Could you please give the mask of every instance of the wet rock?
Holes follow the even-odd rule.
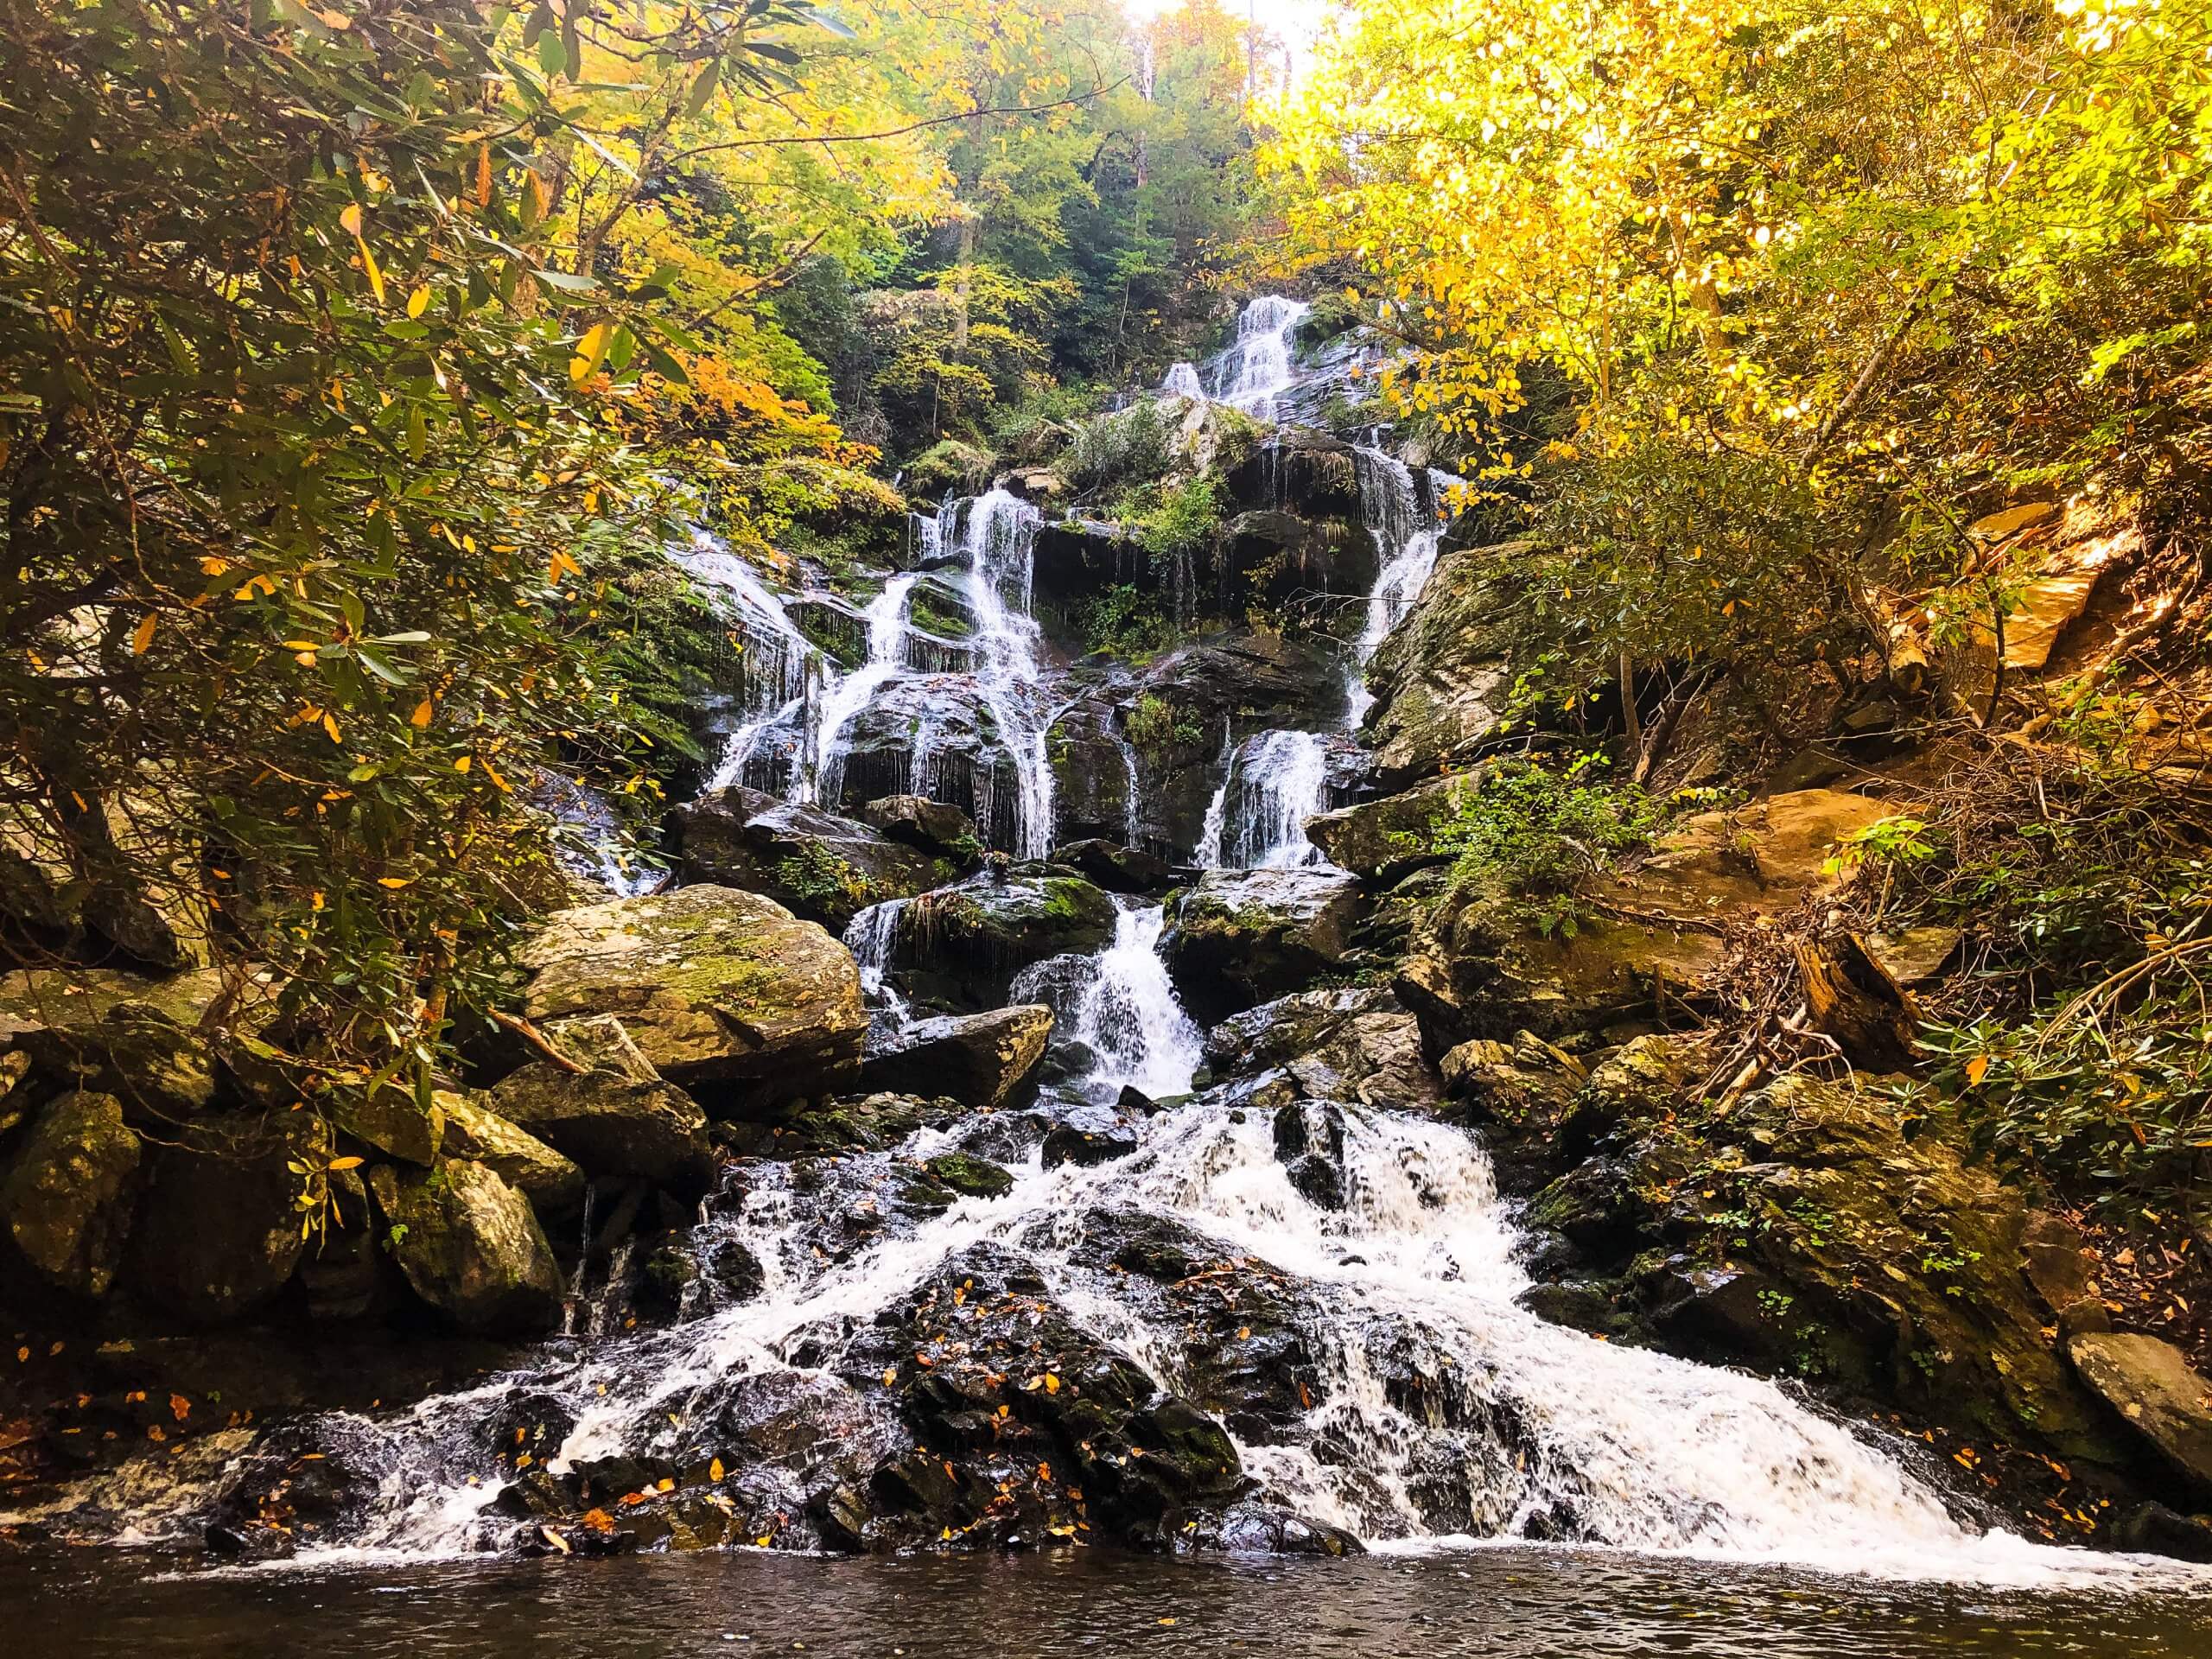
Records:
[[[1369,664],[1367,683],[1377,700],[1367,722],[1366,737],[1385,786],[1400,786],[1470,764],[1501,731],[1510,696],[1515,645],[1512,626],[1520,610],[1517,575],[1533,550],[1528,543],[1510,542],[1491,547],[1446,550],[1439,559],[1417,607],[1384,641]]]
[[[261,1124],[191,1132],[183,1143],[162,1147],[153,1155],[149,1184],[133,1234],[128,1277],[132,1291],[149,1306],[195,1325],[214,1325],[243,1317],[269,1304],[291,1277],[306,1248],[298,1200],[309,1191],[308,1179],[293,1166],[319,1166],[329,1160],[329,1129],[308,1114],[296,1114]]]
[[[852,955],[817,925],[802,922],[767,899],[719,887],[693,887],[669,894],[621,899],[556,913],[525,949],[528,1016],[542,1024],[608,1014],[617,1014],[644,1057],[668,1080],[709,1096],[713,1108],[734,1112],[836,1086],[856,1075],[867,1019]]]
[[[1306,820],[1306,836],[1331,862],[1378,884],[1392,885],[1419,868],[1451,862],[1453,854],[1433,850],[1438,827],[1453,815],[1459,802],[1479,787],[1478,772],[1432,779],[1381,799],[1327,811]]]
[[[1460,1119],[1479,1131],[1499,1168],[1513,1177],[1535,1177],[1540,1173],[1555,1173],[1587,1152],[1604,1121],[1584,1088],[1586,1074],[1580,1059],[1524,1031],[1510,1042],[1475,1038],[1448,1051],[1439,1063],[1443,1085]]]
[[[976,1109],[997,1107],[1032,1075],[1044,1052],[1054,1022],[1051,1008],[1039,1005],[1020,1005],[977,1014],[933,1018],[916,1021],[899,1033],[892,1045],[869,1052],[862,1067],[862,1087],[891,1093],[931,1088]]]
[[[589,1069],[575,1074],[543,1059],[523,1067],[494,1086],[486,1098],[490,1109],[574,1161],[588,1177],[633,1176],[688,1198],[701,1196],[713,1182],[714,1161],[704,1112],[689,1094],[660,1078],[617,1020],[574,1021],[562,1030],[565,1047]]]
[[[1054,779],[1054,833],[1071,842],[1129,838],[1135,810],[1130,791],[1137,782],[1133,751],[1120,730],[1124,712],[1118,695],[1100,693],[1078,696],[1056,716],[1048,738],[1046,755]]]
[[[371,1172],[371,1187],[385,1223],[391,1252],[416,1294],[461,1329],[473,1333],[527,1336],[556,1328],[562,1317],[564,1282],[529,1200],[490,1168],[467,1160],[452,1160],[427,1173],[378,1166]]]
[[[2139,1504],[2123,1515],[2107,1535],[2107,1541],[2114,1548],[2132,1552],[2162,1554],[2199,1563],[2212,1563],[2212,1515],[2183,1515],[2154,1501]]]
[[[1116,1109],[1086,1106],[1073,1109],[1045,1135],[1042,1157],[1046,1168],[1065,1164],[1092,1166],[1128,1155],[1135,1152],[1141,1138],[1136,1126]]]
[[[1143,851],[1132,849],[1105,839],[1095,838],[1069,842],[1053,850],[1050,862],[1073,869],[1106,891],[1133,894],[1157,893],[1169,886],[1173,878],[1172,868],[1165,861]]]
[[[1081,877],[1032,868],[1005,874],[988,873],[925,893],[906,906],[897,919],[896,950],[915,973],[976,1004],[995,1004],[1017,970],[1054,956],[1094,952],[1110,938],[1116,925],[1116,906],[1103,892]]]
[[[2177,1472],[2201,1491],[2212,1492],[2212,1383],[2191,1367],[2181,1350],[2157,1338],[2133,1333],[2087,1332],[2075,1336],[2067,1345],[2067,1355],[2082,1379]]]
[[[1634,1168],[1621,1160],[1592,1159],[1574,1166],[1536,1194],[1527,1207],[1526,1220],[1531,1227],[1559,1233],[1594,1259],[1603,1260],[1622,1255],[1635,1246],[1642,1214],[1636,1194]]]
[[[733,785],[712,791],[672,811],[669,826],[685,880],[710,883],[765,894],[801,916],[841,931],[861,908],[925,891],[951,873],[937,855],[880,833],[864,823],[792,804],[759,791]]]
[[[446,1094],[435,1093],[427,1112],[419,1107],[410,1092],[388,1087],[370,1092],[353,1092],[331,1104],[327,1113],[334,1126],[362,1146],[402,1161],[428,1167],[437,1160],[445,1135]]]
[[[881,797],[861,806],[855,816],[890,840],[912,847],[935,858],[951,859],[966,868],[980,855],[982,845],[974,821],[957,807],[912,793]]]
[[[1010,1192],[1015,1181],[1012,1174],[997,1163],[964,1153],[943,1154],[925,1160],[924,1166],[931,1177],[952,1191],[968,1197],[995,1198]]]
[[[1386,988],[1311,991],[1276,999],[1224,1020],[1208,1033],[1205,1052],[1211,1077],[1218,1083],[1251,1077],[1277,1069],[1307,1098],[1349,1101],[1393,1109],[1421,1110],[1433,1108],[1440,1101],[1439,1078],[1423,1056],[1418,1024]]]
[[[1353,1535],[1335,1527],[1256,1502],[1233,1505],[1215,1522],[1200,1524],[1191,1539],[1198,1547],[1242,1554],[1261,1553],[1283,1555],[1342,1557],[1365,1554],[1365,1548]]]
[[[1610,1337],[1630,1328],[1631,1324],[1617,1309],[1611,1292],[1604,1281],[1582,1279],[1533,1285],[1515,1299],[1517,1306],[1543,1319],[1573,1329]]]
[[[876,1150],[894,1146],[920,1128],[945,1126],[968,1116],[969,1109],[949,1096],[884,1092],[866,1096],[841,1096],[816,1101],[795,1100],[746,1122],[715,1126],[717,1141],[739,1155],[789,1158],[850,1149]]]
[[[1273,997],[1302,990],[1343,963],[1349,934],[1361,911],[1357,879],[1346,874],[1315,869],[1209,871],[1195,887],[1173,900],[1162,951],[1185,1007],[1201,1021],[1215,1022]]]
[[[575,1161],[506,1117],[461,1094],[442,1091],[438,1096],[442,1120],[441,1156],[448,1159],[462,1159],[483,1164],[524,1194],[541,1219],[569,1216],[581,1208],[586,1185],[585,1171]]]
[[[1315,518],[1358,518],[1361,508],[1359,480],[1352,445],[1321,431],[1291,426],[1272,435],[1229,472],[1225,483],[1233,500],[1249,509],[1284,511]]]
[[[0,1216],[14,1262],[37,1289],[91,1300],[106,1295],[122,1266],[141,1179],[141,1138],[124,1123],[122,1103],[113,1096],[77,1090],[47,1105],[0,1181]]]
[[[1344,1128],[1342,1110],[1332,1104],[1303,1103],[1281,1107],[1274,1117],[1273,1141],[1277,1160],[1284,1164],[1290,1185],[1318,1208],[1338,1211],[1344,1207],[1346,1190],[1344,1164]]]
[[[1755,1271],[1694,1266],[1680,1257],[1668,1262],[1658,1293],[1661,1299],[1650,1319],[1676,1351],[1713,1356],[1721,1360],[1775,1361],[1786,1349],[1786,1322],[1792,1299],[1774,1279]]]

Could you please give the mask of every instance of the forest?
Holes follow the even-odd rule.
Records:
[[[2201,332],[2212,238],[2212,8],[2197,0],[0,0],[0,1597],[50,1639],[119,1653],[150,1619],[187,1651],[280,1652],[316,1593],[365,1614],[340,1650],[508,1654],[562,1629],[601,1647],[633,1615],[639,1653],[742,1636],[860,1653],[1337,1648],[1334,1622],[1529,1659],[1618,1640],[1702,1655],[1958,1653],[2186,1653],[2212,1594],[2212,374]],[[538,1599],[575,1556],[687,1560],[571,1612]]]

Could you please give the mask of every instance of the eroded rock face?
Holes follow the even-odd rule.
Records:
[[[386,1226],[391,1255],[417,1295],[462,1332],[482,1335],[531,1336],[557,1328],[562,1314],[564,1282],[529,1199],[488,1166],[464,1160],[451,1160],[432,1173],[378,1166],[371,1174],[371,1186]]]
[[[973,862],[981,847],[974,821],[957,807],[914,794],[897,794],[870,801],[860,809],[855,817],[888,838],[935,856],[958,861],[964,868]]]
[[[527,1014],[541,1025],[610,1014],[618,1015],[639,1049],[662,1075],[731,1111],[811,1093],[855,1077],[867,1023],[857,971],[849,950],[817,925],[800,921],[771,899],[709,885],[557,912],[525,950]]]
[[[46,1106],[0,1182],[0,1219],[16,1262],[36,1288],[82,1300],[107,1294],[123,1263],[141,1179],[142,1147],[139,1135],[124,1123],[122,1103],[111,1096],[77,1090]]]
[[[2080,1377],[2202,1496],[2212,1495],[2212,1382],[2194,1370],[2180,1349],[2152,1336],[2106,1332],[2078,1334],[2068,1344],[2067,1353]]]
[[[442,1156],[482,1163],[524,1195],[542,1220],[567,1217],[581,1208],[586,1185],[586,1173],[577,1163],[500,1114],[457,1093],[441,1092]]]
[[[1195,1018],[1215,1022],[1270,998],[1302,990],[1343,963],[1362,907],[1356,878],[1345,873],[1316,869],[1211,871],[1173,903],[1162,950],[1179,995]]]
[[[1300,1098],[1352,1102],[1393,1109],[1428,1109],[1440,1102],[1440,1077],[1423,1058],[1418,1024],[1386,988],[1309,991],[1266,1002],[1216,1025],[1207,1034],[1204,1055],[1216,1083],[1253,1077],[1274,1070],[1288,1081]]]
[[[1431,780],[1384,798],[1325,812],[1306,820],[1306,836],[1332,863],[1378,884],[1391,884],[1424,866],[1448,862],[1451,855],[1432,850],[1438,824],[1451,815],[1457,802],[1479,787],[1478,775],[1465,774]]]
[[[175,1123],[205,1110],[218,1093],[218,1068],[213,1050],[196,1027],[221,988],[220,974],[205,969],[159,981],[111,969],[22,970],[0,977],[0,1046],[24,1052],[35,1073],[56,1088],[81,1088],[116,1096],[137,1122]]]
[[[1052,1028],[1052,1011],[1042,1005],[1020,1005],[971,1015],[920,1020],[905,1030],[893,1045],[869,1054],[861,1068],[864,1088],[896,1092],[929,1089],[951,1096],[975,1109],[994,1108],[1004,1102],[1036,1069]]]
[[[758,791],[733,786],[717,790],[673,810],[669,820],[685,879],[765,894],[799,915],[841,931],[856,912],[870,905],[919,893],[953,873],[938,857],[904,841],[893,840],[863,823],[788,803]]]

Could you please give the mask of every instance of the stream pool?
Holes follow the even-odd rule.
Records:
[[[1715,1659],[1916,1659],[1932,1655],[2186,1656],[2212,1656],[2212,1598],[2164,1590],[2087,1594],[1843,1579],[1611,1554],[1522,1548],[1339,1561],[1223,1558],[1170,1560],[1088,1551],[1005,1557],[943,1555],[826,1560],[749,1551],[546,1563],[409,1564],[403,1567],[181,1573],[167,1572],[160,1558],[92,1549],[0,1558],[0,1604],[11,1652],[27,1656],[398,1656],[437,1659],[557,1652],[607,1659],[740,1653],[936,1659],[1264,1654],[1281,1659],[1464,1656],[1511,1659],[1676,1655]]]

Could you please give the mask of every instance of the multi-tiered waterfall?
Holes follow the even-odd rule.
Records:
[[[311,1560],[471,1554],[511,1536],[513,1423],[561,1425],[534,1459],[555,1474],[629,1460],[696,1461],[696,1424],[744,1440],[765,1397],[823,1427],[817,1440],[788,1429],[761,1477],[795,1515],[821,1499],[809,1460],[898,1431],[879,1397],[895,1373],[857,1375],[851,1357],[980,1259],[1018,1262],[1021,1298],[1091,1334],[1165,1389],[1191,1388],[1182,1306],[1141,1287],[1124,1262],[1099,1239],[1191,1239],[1263,1279],[1282,1337],[1313,1368],[1286,1414],[1233,1433],[1255,1502],[1383,1547],[1530,1537],[1911,1577],[2088,1582],[2140,1567],[2029,1545],[1962,1522],[1904,1462],[1770,1382],[1595,1340],[1524,1310],[1518,1230],[1479,1146],[1429,1117],[1344,1101],[1278,1109],[1237,1084],[1191,1094],[1205,1052],[1160,960],[1161,906],[1124,898],[1103,949],[1036,963],[1014,977],[1007,996],[1052,1005],[1067,1065],[1049,1088],[1094,1114],[1138,1091],[1124,1157],[1050,1165],[990,1111],[931,1124],[896,1147],[853,1152],[808,1170],[764,1160],[707,1206],[686,1247],[694,1258],[753,1262],[759,1288],[664,1328],[609,1335],[411,1409],[325,1421],[319,1433],[376,1483],[367,1510],[307,1548]],[[840,803],[855,728],[893,699],[972,695],[997,756],[969,779],[978,821],[1007,853],[1036,860],[1057,842],[1051,742],[1063,702],[1033,607],[1036,507],[1001,489],[947,505],[920,527],[918,568],[891,575],[856,617],[863,649],[849,669],[832,663],[748,567],[707,542],[679,556],[698,578],[722,590],[747,641],[744,690],[717,779],[769,779],[793,802]],[[1311,726],[1223,734],[1218,787],[1196,852],[1205,866],[1291,872],[1316,857],[1302,828],[1327,802],[1331,757],[1369,707],[1362,669],[1429,578],[1451,480],[1369,447],[1357,452],[1357,481],[1380,570],[1345,662],[1348,707],[1316,707]],[[1249,408],[1269,408],[1295,378],[1290,340],[1303,308],[1274,298],[1250,306],[1227,353],[1173,382]],[[1011,1185],[916,1211],[880,1204],[924,1158],[960,1151],[1007,1160]],[[894,1026],[911,1018],[893,953],[904,900],[863,908],[844,933],[879,1014]],[[964,674],[920,645],[914,607],[927,582],[965,604]],[[1330,1139],[1341,1184],[1325,1201],[1285,1160],[1285,1134]],[[906,782],[938,784],[931,724],[915,715]]]

